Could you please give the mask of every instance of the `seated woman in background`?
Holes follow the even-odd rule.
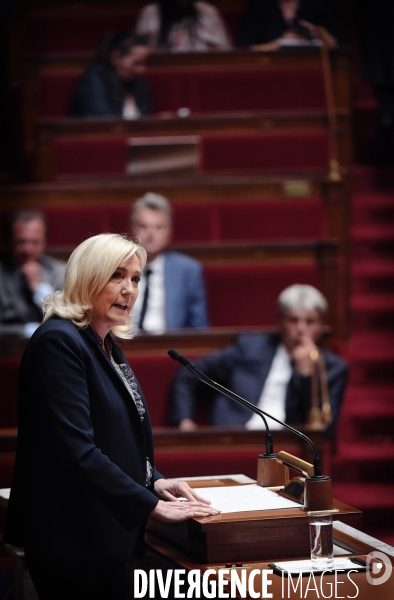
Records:
[[[320,39],[331,49],[338,45],[338,33],[336,15],[331,0],[250,0],[241,24],[239,44],[242,47],[248,47],[252,50],[274,50],[291,41]]]
[[[226,50],[231,49],[232,45],[223,20],[215,7],[203,1],[181,0],[161,0],[157,3],[150,4],[142,9],[137,19],[136,32],[147,37],[150,48],[185,52],[189,51]]]
[[[147,83],[139,74],[144,71],[149,52],[146,42],[143,38],[128,31],[123,31],[111,36],[94,63],[89,66],[80,77],[73,91],[69,111],[70,116],[88,117],[93,116],[116,116],[131,119],[151,113],[150,89]]]

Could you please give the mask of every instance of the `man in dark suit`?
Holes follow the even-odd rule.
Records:
[[[7,252],[0,256],[0,335],[25,335],[29,337],[38,326],[42,319],[42,301],[49,294],[64,287],[65,264],[60,261],[45,254],[47,229],[47,224],[44,214],[38,211],[29,210],[16,212],[9,217],[5,226],[5,237]]]
[[[292,424],[306,423],[312,403],[312,380],[318,354],[323,357],[328,386],[332,418],[326,434],[332,434],[338,415],[344,392],[348,369],[346,363],[330,351],[316,347],[323,333],[323,319],[327,309],[327,302],[320,292],[311,286],[303,285],[294,285],[282,292],[278,298],[280,334],[242,334],[236,343],[213,354],[196,360],[193,364],[204,373],[216,381],[279,419]],[[174,384],[170,421],[184,430],[196,428],[195,415],[199,392],[203,385],[189,370],[182,368],[177,373]],[[249,429],[263,427],[262,420],[256,415],[251,416],[250,410],[218,393],[213,401],[209,418],[210,425],[244,425]],[[277,426],[271,421],[272,429]]]
[[[163,196],[149,192],[135,202],[131,215],[131,225],[133,234],[140,238],[148,256],[148,260],[140,286],[140,294],[133,311],[134,322],[143,330],[152,333],[161,333],[169,329],[200,327],[208,327],[205,287],[201,263],[192,258],[168,249],[172,235],[172,212],[169,202]]]

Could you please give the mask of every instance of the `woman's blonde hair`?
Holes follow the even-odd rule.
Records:
[[[142,270],[146,263],[146,252],[143,247],[124,236],[117,234],[106,233],[91,237],[80,244],[72,253],[67,264],[64,289],[62,292],[57,291],[46,298],[44,302],[44,321],[55,315],[71,320],[78,328],[86,328],[90,323],[90,311],[92,307],[91,299],[101,291],[119,265],[136,253]],[[119,338],[128,339],[132,337],[133,322],[130,315],[125,325],[113,327],[111,331]]]

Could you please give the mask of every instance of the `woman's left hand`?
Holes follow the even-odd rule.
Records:
[[[197,501],[209,505],[211,502],[201,497],[185,482],[172,480],[159,479],[154,482],[154,488],[156,495],[165,500],[172,501],[182,498],[191,501]]]

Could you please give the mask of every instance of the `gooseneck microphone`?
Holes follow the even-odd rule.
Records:
[[[272,438],[265,416],[270,418],[306,441],[312,448],[314,455],[313,468],[314,466],[314,473],[311,479],[316,480],[330,479],[322,475],[321,464],[316,448],[311,439],[301,432],[282,421],[260,409],[245,399],[212,380],[194,366],[186,356],[179,354],[175,349],[170,349],[167,354],[173,359],[188,369],[199,379],[203,382],[224,395],[237,402],[245,406],[257,414],[263,419],[266,429],[266,456],[274,457]]]
[[[171,358],[190,370],[197,378],[214,389],[233,400],[248,408],[260,416],[263,420],[266,430],[266,451],[263,456],[266,458],[275,458],[276,456],[273,450],[273,442],[269,427],[265,417],[265,413],[264,413],[254,405],[245,399],[212,380],[203,373],[193,366],[189,359],[185,356],[180,354],[174,349],[169,349],[167,353]]]

